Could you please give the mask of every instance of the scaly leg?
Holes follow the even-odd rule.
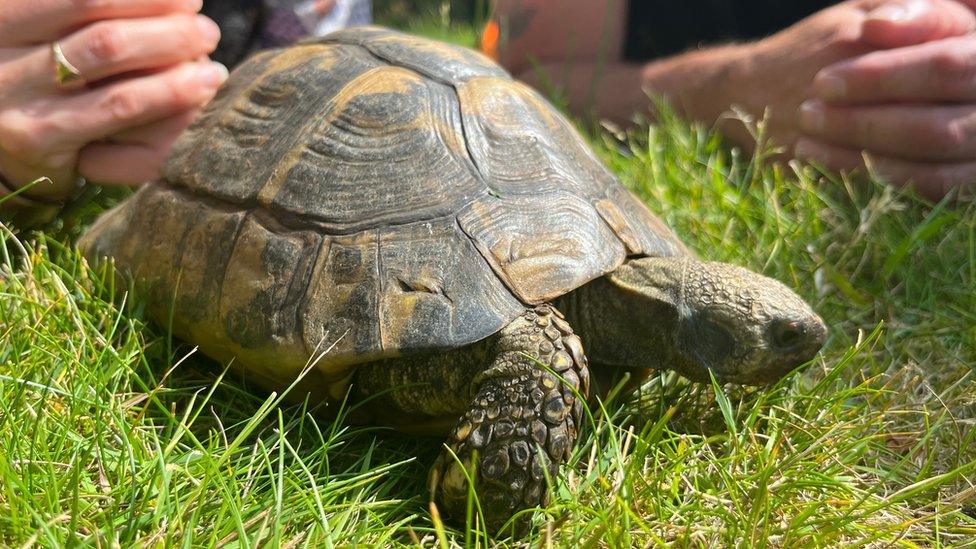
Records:
[[[431,468],[428,482],[432,496],[445,516],[457,519],[464,517],[468,495],[467,477],[457,460],[474,473],[475,487],[488,528],[497,528],[516,512],[547,503],[546,477],[555,478],[559,466],[570,457],[576,440],[589,387],[589,374],[579,338],[556,310],[545,304],[521,315],[492,338],[452,352],[378,362],[360,367],[354,384],[357,398],[374,397],[368,407],[373,419],[409,431],[433,432],[450,430],[445,449]]]
[[[555,478],[560,465],[570,457],[579,432],[583,406],[589,390],[589,375],[579,339],[554,308],[543,306],[527,313],[514,321],[499,334],[487,366],[473,381],[476,391],[469,408],[460,419],[446,442],[451,452],[444,451],[432,467],[428,482],[433,498],[447,516],[463,516],[468,496],[467,478],[457,459],[469,469],[478,455],[474,470],[475,486],[488,527],[497,528],[517,511],[545,504],[547,500],[546,477]]]

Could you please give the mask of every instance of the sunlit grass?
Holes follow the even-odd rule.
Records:
[[[586,430],[572,462],[559,479],[550,508],[535,513],[532,531],[520,539],[490,538],[482,531],[445,530],[446,544],[638,545],[815,547],[843,545],[952,546],[976,539],[971,479],[976,478],[976,395],[970,366],[976,358],[976,216],[972,207],[924,204],[880,184],[853,184],[807,167],[763,163],[728,153],[710,133],[668,119],[621,142],[606,135],[597,146],[607,163],[704,257],[740,263],[785,281],[814,303],[832,328],[826,352],[809,368],[764,391],[692,385],[669,373],[653,379],[635,397],[616,399]],[[145,322],[135,300],[115,299],[103,273],[91,273],[61,238],[3,233],[0,306],[0,542],[12,545],[209,544],[338,545],[440,544],[426,502],[424,478],[438,442],[405,438],[386,431],[317,420],[301,406],[277,406],[277,397],[250,388]]]

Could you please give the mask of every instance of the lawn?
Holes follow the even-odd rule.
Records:
[[[400,436],[385,430],[317,420],[305,407],[279,405],[280,397],[249,387],[144,319],[137,297],[116,297],[105,272],[91,272],[69,245],[80,226],[69,223],[44,233],[2,229],[0,252],[0,544],[9,546],[256,545],[285,546],[584,546],[927,547],[976,545],[976,390],[971,364],[976,363],[976,206],[926,203],[876,181],[850,180],[803,165],[773,162],[771,145],[752,157],[728,149],[713,133],[666,116],[658,124],[621,135],[590,131],[593,144],[606,163],[703,257],[741,264],[784,281],[811,301],[832,329],[823,355],[773,388],[759,390],[691,384],[668,372],[653,378],[636,395],[596,408],[570,463],[556,480],[550,506],[533,513],[531,531],[520,537],[492,537],[479,528],[455,529],[431,516],[423,480],[440,442]]]

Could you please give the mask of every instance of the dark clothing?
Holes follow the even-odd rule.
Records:
[[[758,39],[779,31],[812,14],[839,2],[827,0],[697,0],[630,0],[629,4],[624,54],[625,59],[632,61],[643,61],[675,54],[703,45],[726,42]]]
[[[221,29],[221,39],[217,49],[211,56],[211,58],[229,67],[233,67],[252,51],[260,47],[261,37],[261,23],[265,18],[265,7],[262,0],[204,0],[202,13],[214,20]]]

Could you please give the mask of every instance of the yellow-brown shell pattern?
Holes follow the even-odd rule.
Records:
[[[671,256],[689,253],[671,231],[605,169],[569,122],[543,98],[477,52],[375,27],[343,30],[320,40],[259,54],[240,66],[193,126],[176,143],[161,180],[150,184],[98,221],[80,243],[90,258],[109,256],[144,289],[153,316],[214,358],[229,359],[270,387],[286,386],[308,363],[316,363],[308,384],[340,398],[354,364],[411,352],[459,347],[494,334],[528,307],[545,302],[617,268],[629,255]]]

